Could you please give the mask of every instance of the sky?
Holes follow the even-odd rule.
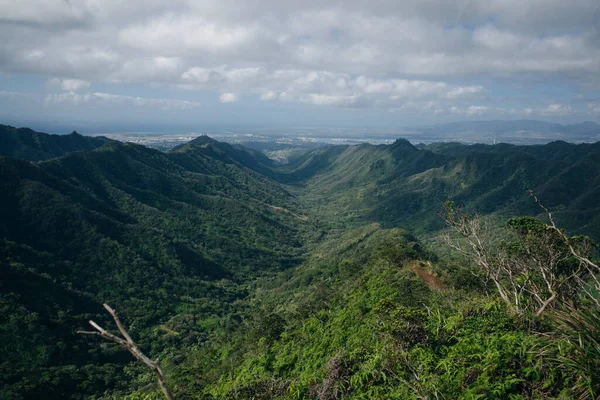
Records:
[[[320,126],[343,127],[407,127],[463,120],[536,119],[562,123],[574,123],[588,120],[600,122],[600,3],[596,0],[371,0],[367,1],[287,0],[0,0],[0,123],[59,131],[196,131],[234,128]]]

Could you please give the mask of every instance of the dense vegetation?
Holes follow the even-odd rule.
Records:
[[[74,131],[68,135],[51,135],[34,131],[27,128],[16,128],[5,125],[0,125],[0,156],[8,156],[20,158],[32,161],[37,161],[44,160],[64,155],[71,152],[95,149],[110,141],[102,137],[89,137],[83,136]]]
[[[280,167],[259,152],[202,137],[166,153],[136,145],[72,135],[55,137],[23,129],[2,127],[0,169],[0,342],[4,356],[0,364],[1,398],[161,398],[153,376],[117,346],[74,333],[91,318],[110,328],[112,324],[100,305],[105,302],[117,309],[138,343],[150,355],[159,359],[177,398],[316,398],[568,398],[599,389],[593,355],[597,353],[598,331],[591,329],[580,343],[571,336],[584,321],[597,319],[597,310],[577,292],[565,292],[582,315],[576,320],[560,315],[560,309],[537,317],[531,312],[514,312],[498,295],[492,283],[475,279],[468,260],[441,248],[438,234],[444,223],[436,214],[447,199],[485,214],[500,248],[525,249],[545,224],[536,219],[506,221],[517,215],[545,216],[528,194],[530,187],[554,211],[557,221],[571,232],[599,237],[600,144],[579,145],[557,142],[542,146],[436,144],[416,147],[402,139],[389,146],[333,146],[313,150]],[[559,268],[571,268],[567,258]]]

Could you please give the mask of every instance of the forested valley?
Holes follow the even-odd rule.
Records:
[[[53,135],[1,125],[0,140],[0,399],[163,399],[154,374],[121,347],[94,336],[77,334],[93,320],[115,333],[117,328],[102,304],[113,306],[140,348],[161,365],[175,399],[546,399],[595,398],[600,395],[600,286],[595,240],[600,240],[600,145],[557,142],[536,146],[443,144],[415,145],[402,138],[389,145],[324,146],[304,153],[279,166],[259,151],[202,136],[165,153],[139,145],[80,135]]]

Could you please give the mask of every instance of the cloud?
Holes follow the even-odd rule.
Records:
[[[76,2],[59,1],[52,2],[29,0],[21,0],[17,3],[10,1],[2,0],[0,3],[0,20],[8,22],[44,26],[46,27],[50,26],[70,28],[84,24],[89,21],[90,15],[88,11],[84,5],[72,4]]]
[[[527,109],[550,116],[565,116],[577,111],[566,97],[553,99],[561,108],[547,107],[539,93],[538,82],[560,82],[572,91],[583,92],[593,90],[588,82],[600,82],[600,23],[597,19],[598,0],[497,0],[449,2],[445,0],[381,1],[348,0],[343,2],[316,0],[297,2],[274,0],[253,1],[247,0],[175,0],[168,2],[157,0],[106,0],[38,1],[32,0],[12,1],[0,0],[0,72],[39,74],[66,92],[81,92],[94,82],[133,83],[215,92],[220,95],[219,101],[236,101],[240,95],[251,95],[264,101],[296,102],[323,106],[398,109],[421,109],[431,113],[454,113],[452,106],[466,115],[474,102],[480,107],[488,107],[487,114],[526,109],[520,104],[498,107],[506,87],[514,82],[528,82],[524,87]],[[482,114],[484,109],[471,109],[471,115]]]
[[[157,57],[138,58],[127,60],[117,69],[107,76],[107,80],[111,82],[127,82],[170,83],[173,76],[181,73],[185,65],[183,60],[178,57],[173,57],[155,56]]]
[[[139,107],[154,107],[166,110],[187,110],[202,106],[199,102],[177,100],[171,99],[160,99],[119,95],[99,92],[91,93],[86,93],[80,94],[72,91],[58,94],[51,94],[47,96],[44,101],[46,105],[54,105],[63,103],[67,103],[75,105],[87,104],[96,105],[133,105]]]
[[[561,116],[568,115],[573,113],[573,109],[569,106],[564,106],[560,104],[554,103],[556,104],[551,104],[546,108],[541,111],[541,114],[544,115],[557,116]]]
[[[466,114],[469,115],[480,115],[485,113],[489,111],[489,107],[485,106],[477,106],[471,105],[473,106],[468,107],[466,111]]]
[[[124,44],[134,49],[178,56],[192,52],[201,51],[217,52],[238,49],[242,46],[247,45],[257,34],[257,28],[251,24],[247,25],[229,24],[222,22],[210,21],[200,16],[177,15],[172,14],[159,17],[149,22],[139,23],[121,30],[119,34],[119,41]]]
[[[260,100],[265,101],[272,101],[277,99],[278,98],[278,94],[274,91],[270,90],[272,91],[268,91],[260,95]]]
[[[38,97],[34,94],[25,92],[9,91],[0,91],[0,97],[11,98],[25,98]]]
[[[181,87],[200,90],[219,90],[231,93],[241,92],[255,94],[263,101],[297,102],[307,104],[324,105],[340,107],[378,107],[385,108],[396,107],[406,101],[430,97],[442,99],[456,99],[476,96],[484,91],[483,86],[460,86],[438,81],[433,81],[398,79],[375,79],[363,75],[355,77],[351,75],[334,73],[326,71],[280,70],[269,70],[265,68],[232,68],[224,65],[214,68],[193,67],[183,73],[181,78],[185,83]]]
[[[588,106],[589,113],[593,115],[600,115],[600,103],[589,103]]]
[[[503,117],[508,116],[521,118],[532,114],[541,115],[541,111],[535,111],[530,108],[519,109],[479,105],[472,105],[464,107],[458,106],[451,106],[446,108],[434,103],[422,109],[425,111],[430,111],[436,114],[450,114],[468,117],[490,116]]]
[[[334,106],[339,107],[363,107],[371,104],[368,100],[358,95],[333,95],[313,93],[294,95],[283,91],[279,96],[280,101],[294,101],[306,104]]]
[[[450,99],[455,99],[463,97],[471,97],[472,95],[476,95],[484,92],[484,87],[480,85],[476,86],[456,87],[447,92],[446,97]]]
[[[65,91],[71,91],[75,92],[82,89],[88,88],[91,84],[91,82],[77,79],[66,79],[52,78],[47,82],[52,86],[59,87]]]
[[[235,93],[224,93],[219,96],[219,101],[222,103],[230,103],[237,102],[239,99],[239,95]]]

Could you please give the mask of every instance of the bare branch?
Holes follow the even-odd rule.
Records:
[[[128,343],[135,346],[133,341],[121,322],[115,310],[110,307],[109,305],[105,304],[104,303],[104,308],[110,313],[114,320],[118,328],[122,335]]]
[[[174,400],[166,382],[166,380],[157,360],[152,360],[143,353],[137,346],[130,336],[120,320],[115,310],[106,304],[104,304],[104,308],[111,314],[120,332],[125,339],[119,337],[107,331],[95,322],[91,320],[89,322],[92,327],[96,329],[96,331],[79,331],[76,333],[91,335],[96,335],[101,336],[122,346],[128,350],[134,357],[148,366],[152,371],[156,373],[160,387],[167,400]]]
[[[451,248],[474,262],[478,269],[484,272],[487,278],[493,282],[499,295],[511,310],[521,313],[531,308],[538,317],[557,302],[567,300],[581,285],[583,274],[599,267],[576,250],[567,235],[557,227],[550,211],[540,203],[530,190],[539,205],[548,213],[551,225],[545,225],[547,229],[536,230],[527,225],[527,220],[515,220],[515,229],[526,230],[518,234],[521,240],[496,247],[486,233],[484,221],[477,215],[473,216],[464,213],[451,202],[446,203],[440,216],[457,235],[455,239],[446,233],[441,237]],[[571,271],[566,271],[560,266],[574,257],[579,261],[578,267]],[[594,282],[594,288],[600,291],[600,283],[594,274],[590,273]],[[526,224],[519,228],[519,223]]]
[[[586,257],[580,255],[573,247],[569,239],[562,230],[557,227],[553,218],[552,213],[544,206],[541,203],[537,197],[534,193],[533,190],[529,190],[530,196],[534,197],[534,201],[547,213],[550,223],[551,223],[550,227],[558,233],[562,237],[566,244],[569,248],[573,256],[590,267],[600,271],[600,266],[594,263]]]
[[[82,334],[93,335],[101,336],[102,335],[98,332],[94,331],[77,331],[78,334]]]
[[[572,275],[578,282],[586,295],[600,307],[600,302],[588,289],[589,285],[594,287],[596,292],[600,291],[600,282],[596,274],[600,273],[600,266],[593,262],[587,257],[583,255],[578,251],[576,250],[568,236],[563,231],[557,227],[551,211],[542,204],[531,189],[529,191],[530,195],[534,200],[546,213],[549,219],[551,229],[558,233],[568,248],[572,256],[574,256],[581,264],[577,272],[579,273],[584,265],[590,276],[593,281],[593,285],[586,282],[578,275]],[[584,248],[590,247],[584,245]]]

